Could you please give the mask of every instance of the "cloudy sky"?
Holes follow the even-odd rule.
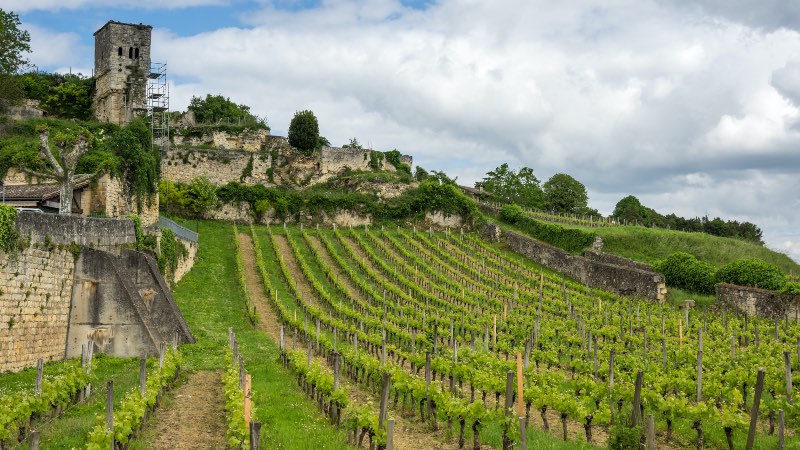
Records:
[[[32,39],[32,60],[40,69],[92,73],[93,32],[109,20],[153,24],[153,60],[168,63],[172,109],[184,109],[192,95],[223,94],[268,118],[273,134],[284,135],[294,111],[309,108],[318,115],[322,134],[338,146],[353,138],[382,151],[397,148],[427,169],[443,170],[470,185],[500,163],[532,167],[542,182],[558,171],[569,173],[588,186],[591,206],[608,215],[620,198],[632,194],[660,212],[691,216],[707,215],[755,222],[764,230],[766,243],[800,261],[800,2],[777,0],[568,0],[557,2],[541,0],[342,1],[96,0],[3,0],[3,9],[18,12]]]

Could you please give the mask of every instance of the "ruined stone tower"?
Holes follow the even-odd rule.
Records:
[[[121,125],[128,124],[134,117],[144,114],[147,110],[147,79],[151,68],[150,51],[152,26],[140,24],[131,24],[109,21],[95,33],[95,58],[94,73],[96,84],[93,106],[96,119]]]

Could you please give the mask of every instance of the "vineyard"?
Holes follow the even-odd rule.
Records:
[[[472,234],[396,228],[319,229],[304,227],[233,226],[219,222],[202,222],[200,260],[173,293],[198,341],[147,360],[105,357],[47,363],[41,381],[34,382],[35,369],[1,376],[0,447],[29,449],[41,431],[41,448],[128,448],[173,448],[188,439],[236,448],[254,448],[253,433],[260,426],[261,448],[469,449],[534,448],[566,449],[631,448],[640,435],[653,448],[746,448],[755,404],[759,405],[751,449],[797,448],[798,382],[791,378],[800,371],[800,326],[793,322],[752,318],[708,310],[678,309],[589,289]],[[207,407],[220,423],[186,420]],[[194,386],[194,396],[178,393],[199,378],[209,379],[211,384]],[[210,390],[211,403],[201,403],[197,389]]]
[[[509,446],[521,440],[517,411],[521,403],[523,426],[548,429],[559,437],[605,446],[611,424],[634,420],[643,425],[651,414],[658,447],[745,448],[754,398],[761,398],[753,448],[778,448],[780,438],[790,447],[798,442],[794,432],[800,410],[793,404],[791,370],[798,371],[798,324],[682,310],[615,296],[580,286],[485,243],[472,234],[424,232],[398,229],[317,230],[290,228],[252,228],[262,282],[282,325],[281,349],[296,360],[307,351],[309,361],[318,354],[327,365],[316,369],[298,367],[303,377],[313,371],[321,384],[330,384],[332,362],[341,362],[342,372],[356,388],[376,392],[389,389],[381,399],[391,404],[395,414],[424,424],[428,430],[451,429],[457,445],[479,448],[481,441],[496,441],[499,429],[501,445]],[[355,442],[367,435],[379,449],[387,440],[380,407],[347,402],[345,392],[336,392],[331,385],[320,398],[324,408],[333,401],[344,405],[343,426],[353,428]],[[517,355],[522,359],[522,401],[516,384]],[[764,368],[763,391],[756,392],[758,368]]]

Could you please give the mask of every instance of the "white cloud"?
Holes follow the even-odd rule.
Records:
[[[60,33],[51,31],[45,28],[30,24],[24,24],[23,28],[29,32],[30,38],[31,54],[27,56],[40,67],[58,67],[60,72],[69,72],[70,66],[84,66],[85,57],[80,57],[92,53],[90,48],[84,46],[79,36],[75,33]],[[81,72],[85,75],[91,75],[91,69],[87,72]],[[79,69],[73,72],[78,73]]]

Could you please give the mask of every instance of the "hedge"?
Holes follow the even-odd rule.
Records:
[[[727,264],[718,270],[716,276],[717,282],[753,287],[770,290],[779,291],[783,289],[787,283],[786,277],[780,269],[776,266],[760,259],[755,258],[737,260]]]
[[[525,215],[521,207],[515,204],[503,206],[500,212],[500,219],[509,224],[513,225],[533,237],[537,239],[567,251],[574,254],[580,253],[592,245],[596,238],[596,234],[578,229],[568,228],[559,225],[539,221]]]
[[[666,282],[670,286],[686,290],[694,293],[703,294],[713,294],[715,281],[715,268],[710,264],[699,260],[694,256],[688,253],[682,252],[677,252],[670,255],[664,260],[657,262],[653,267],[656,271],[664,274]]]

